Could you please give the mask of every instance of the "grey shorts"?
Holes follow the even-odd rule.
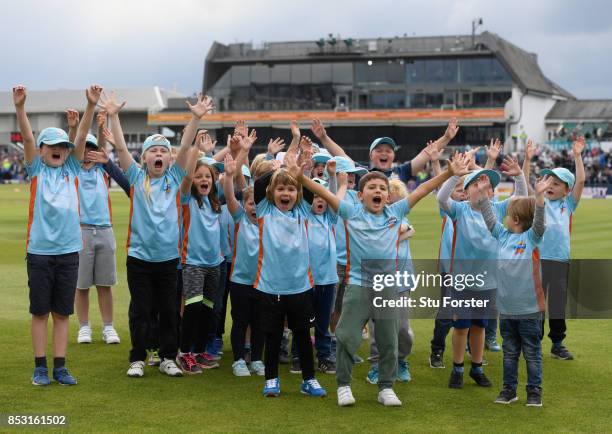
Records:
[[[116,242],[112,227],[98,227],[82,225],[83,248],[79,253],[79,264],[77,284],[77,289],[89,289],[92,285],[103,286],[112,286],[116,284]]]
[[[182,269],[183,289],[183,295],[185,299],[185,305],[197,302],[201,302],[212,309],[214,305],[215,295],[218,290],[220,275],[220,266],[208,267],[203,267],[186,264],[184,264]]]

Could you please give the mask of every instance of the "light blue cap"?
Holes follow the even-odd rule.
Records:
[[[39,135],[37,141],[38,147],[40,147],[44,144],[52,146],[55,145],[64,144],[73,149],[75,145],[69,141],[68,134],[63,130],[59,128],[53,127],[49,127],[42,130]]]
[[[467,175],[464,181],[464,189],[466,189],[473,181],[477,180],[480,176],[484,175],[488,177],[490,182],[493,189],[497,186],[500,181],[501,177],[499,173],[493,170],[487,169],[479,169],[481,170],[476,170]]]
[[[90,134],[87,134],[86,139],[86,145],[91,145],[97,148],[98,148],[98,143],[97,139],[94,135]]]
[[[241,170],[244,177],[251,178],[251,174],[249,169],[246,165],[242,165]]]
[[[144,152],[150,148],[154,146],[161,146],[165,147],[169,150],[171,150],[171,145],[167,138],[160,134],[153,134],[155,135],[148,136],[142,146],[142,152]]]
[[[224,173],[224,163],[218,161],[212,158],[204,156],[199,159],[199,161],[207,165],[215,167],[220,173]]]
[[[336,173],[344,173],[342,172],[350,173],[354,173],[360,176],[364,175],[369,171],[362,167],[356,167],[353,161],[345,157],[337,156],[332,159],[336,162]]]
[[[370,154],[377,146],[381,145],[386,144],[392,147],[394,151],[397,151],[398,147],[396,143],[392,138],[388,137],[381,137],[376,139],[371,143],[370,148]]]
[[[556,177],[557,178],[568,185],[569,188],[572,189],[574,185],[575,181],[575,177],[568,169],[564,168],[556,168],[552,169],[544,169],[539,173],[543,176],[547,175]]]
[[[328,153],[320,152],[313,155],[312,158],[315,164],[324,164],[333,157]]]

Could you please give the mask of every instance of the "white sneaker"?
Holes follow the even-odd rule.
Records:
[[[172,377],[181,377],[183,374],[176,364],[174,360],[170,359],[164,359],[160,364],[159,368],[160,372]]]
[[[251,362],[250,367],[250,371],[255,374],[259,376],[264,376],[265,374],[265,366],[263,362],[264,361],[259,360]]]
[[[239,359],[232,364],[233,375],[240,377],[250,376],[251,374],[248,368],[247,367],[246,363],[243,359]]]
[[[81,326],[79,330],[77,339],[77,343],[81,344],[84,343],[91,343],[92,341],[92,330],[90,326]]]
[[[338,387],[337,391],[338,401],[338,405],[342,407],[347,406],[351,406],[355,404],[355,399],[353,396],[350,386],[341,386],[343,387]]]
[[[103,341],[107,344],[118,344],[120,343],[120,339],[115,329],[111,326],[106,326],[108,327],[104,327],[102,333],[102,337]]]
[[[387,388],[380,391],[378,395],[378,402],[386,406],[401,406],[402,403],[394,392],[392,388]]]
[[[130,377],[142,377],[144,376],[144,372],[145,362],[143,361],[136,361],[131,363],[129,368],[126,374]]]

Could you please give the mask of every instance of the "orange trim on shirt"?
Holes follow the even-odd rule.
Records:
[[[126,243],[126,249],[129,253],[130,242],[131,238],[131,228],[133,213],[134,190],[134,188],[133,184],[130,188],[130,192],[129,196],[130,200],[130,209],[128,227],[128,231]]]
[[[105,171],[103,174],[105,183],[107,190],[107,201],[108,205],[109,217],[111,225],[112,225],[112,210],[110,193],[109,184],[109,177],[108,175]]]
[[[437,268],[439,271],[440,267],[440,262],[441,248],[443,240],[444,230],[447,217],[448,216],[444,216],[442,219],[442,224],[441,235],[439,245],[438,255],[437,262]]]
[[[544,292],[541,281],[540,270],[540,258],[539,251],[536,247],[532,252],[532,269],[534,284],[535,294],[538,305],[540,311],[545,311],[545,301]]]
[[[451,275],[454,262],[455,251],[457,234],[456,225],[456,220],[453,220],[453,237],[452,242],[451,257],[449,271],[449,275],[450,273]]]
[[[230,269],[230,274],[229,276],[231,280],[233,273],[236,257],[237,247],[237,241],[239,232],[240,222],[235,223],[234,232],[234,243],[232,251],[232,261]],[[228,226],[228,243],[229,241],[229,236],[230,232],[229,227],[229,223]]]
[[[37,181],[38,177],[34,176],[31,180],[30,187],[30,196],[28,218],[27,232],[26,243],[26,252],[29,244],[31,227],[33,222],[34,210],[35,203],[37,191]]]
[[[77,207],[79,218],[80,216],[80,198],[78,188],[79,180],[78,182],[78,177],[75,176],[74,182],[76,195],[77,201]]]
[[[258,287],[261,276],[261,272],[263,263],[264,250],[263,245],[263,239],[264,221],[265,223],[264,217],[260,217],[257,221],[258,221],[259,233],[259,249],[258,260],[257,271],[255,279],[253,285],[256,289]]]
[[[308,275],[309,281],[311,288],[315,286],[314,283],[314,279],[313,277],[311,268],[309,262],[308,271]],[[307,241],[308,239],[308,221],[307,218],[304,222],[306,230],[306,231]]]
[[[350,243],[348,227],[345,220],[344,219],[342,220],[345,230],[345,236],[346,254],[347,258],[345,270],[345,282],[347,285],[349,281],[350,263]]]
[[[180,193],[180,189],[176,194],[176,198],[177,220],[178,239],[177,246],[177,251],[180,257],[181,251],[181,239],[180,235],[181,231],[181,218],[180,220],[181,212],[181,206]]]
[[[569,230],[571,236],[572,229],[573,217],[573,213],[570,213],[569,220]]]
[[[183,239],[181,257],[181,261],[184,265],[185,261],[186,263],[188,247],[188,243],[189,237],[188,239],[190,224],[190,212],[189,203],[182,205],[183,235]]]

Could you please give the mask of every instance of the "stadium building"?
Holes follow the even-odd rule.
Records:
[[[258,47],[248,43],[223,44],[214,42],[205,60],[202,92],[214,97],[218,112],[207,118],[207,128],[224,138],[238,119],[247,119],[250,125],[257,128],[260,147],[271,137],[287,137],[289,120],[300,119],[304,128],[314,116],[323,120],[330,135],[358,160],[367,161],[369,144],[374,137],[392,136],[402,147],[397,158],[404,160],[414,156],[427,141],[441,135],[449,119],[454,116],[460,119],[462,127],[455,144],[483,145],[493,137],[501,137],[509,149],[521,149],[529,136],[539,143],[562,139],[564,117],[548,116],[560,112],[559,105],[569,106],[576,101],[574,96],[546,77],[538,65],[537,55],[526,51],[493,33],[485,32],[474,36],[408,37],[366,39],[343,39],[330,37],[316,41],[266,43]],[[170,127],[178,131],[190,119],[182,100],[169,99],[167,108],[149,115],[149,124]],[[600,133],[606,134],[608,121],[599,119]]]

